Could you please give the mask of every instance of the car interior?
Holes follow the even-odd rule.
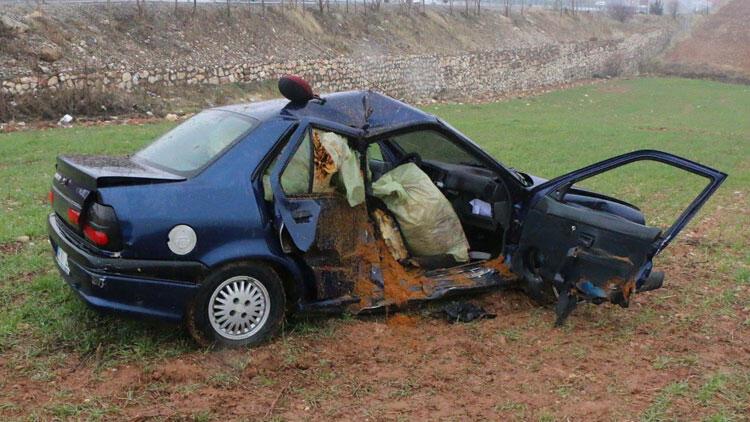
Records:
[[[406,163],[413,163],[426,174],[437,189],[450,204],[458,219],[467,241],[469,262],[489,260],[500,255],[504,245],[505,230],[508,226],[511,203],[505,186],[497,174],[483,165],[477,158],[436,130],[418,130],[374,140],[369,146],[367,153],[370,185],[391,171]],[[342,235],[336,219],[346,218],[378,209],[394,217],[382,200],[368,191],[366,195],[367,207],[348,207],[341,191],[318,191],[313,187],[308,187],[308,177],[316,181],[320,156],[316,156],[314,142],[304,141],[290,164],[281,176],[281,185],[288,197],[310,198],[318,196],[323,209],[334,218],[321,211],[318,227],[329,229],[317,231],[314,252],[306,252],[306,260],[332,263],[331,254],[338,255],[322,242],[328,245],[342,243],[341,237],[357,238],[358,234]],[[450,255],[418,256],[409,253],[409,262],[426,270],[455,267],[468,262],[455,260]],[[265,186],[266,200],[271,200],[270,185],[266,179]],[[392,218],[396,225],[396,231],[403,235],[404,231],[398,226],[398,218]],[[307,167],[298,165],[303,160],[313,163]],[[266,171],[267,178],[274,163]],[[296,176],[289,174],[296,171]]]
[[[479,161],[439,132],[431,130],[421,130],[383,139],[370,145],[368,152],[368,159],[373,181],[394,168],[407,162],[413,162],[426,173],[451,204],[459,219],[469,242],[472,261],[493,258],[499,255],[503,248],[505,229],[508,225],[511,204],[506,189],[496,173],[482,165]]]

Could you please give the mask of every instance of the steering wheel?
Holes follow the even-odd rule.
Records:
[[[420,155],[418,153],[414,152],[410,152],[405,155],[401,158],[397,164],[397,166],[410,162],[412,162],[418,166],[422,166],[422,159]]]

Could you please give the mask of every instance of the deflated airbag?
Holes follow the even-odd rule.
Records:
[[[468,243],[459,219],[450,203],[427,175],[415,163],[405,163],[388,172],[372,184],[373,194],[382,200],[398,222],[409,251],[413,256],[424,257],[443,255],[450,255],[458,262],[468,262]]]

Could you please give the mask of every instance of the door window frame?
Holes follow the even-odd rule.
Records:
[[[530,209],[545,196],[549,196],[558,201],[562,201],[565,195],[572,186],[578,182],[625,165],[639,161],[656,161],[688,172],[709,180],[706,186],[693,200],[670,227],[663,233],[663,239],[652,254],[651,258],[661,252],[695,215],[702,206],[728,176],[724,173],[690,160],[661,151],[651,150],[639,150],[607,159],[558,177],[537,186],[531,191],[532,195],[529,207]]]

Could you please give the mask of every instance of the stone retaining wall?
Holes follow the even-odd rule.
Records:
[[[203,84],[215,85],[238,82],[250,83],[274,80],[284,73],[298,74],[308,79],[319,93],[352,89],[371,88],[408,101],[422,102],[437,98],[460,100],[466,98],[490,97],[509,92],[517,92],[589,78],[599,75],[630,74],[637,73],[639,64],[660,52],[668,45],[671,35],[670,31],[655,31],[644,34],[637,34],[621,40],[589,41],[561,44],[554,44],[454,55],[422,55],[357,57],[343,56],[331,58],[227,64],[215,67],[200,67],[188,66],[178,69],[134,69],[118,71],[68,71],[49,76],[26,76],[0,82],[2,92],[17,95],[44,90],[90,87],[131,90],[135,87],[175,86]]]

